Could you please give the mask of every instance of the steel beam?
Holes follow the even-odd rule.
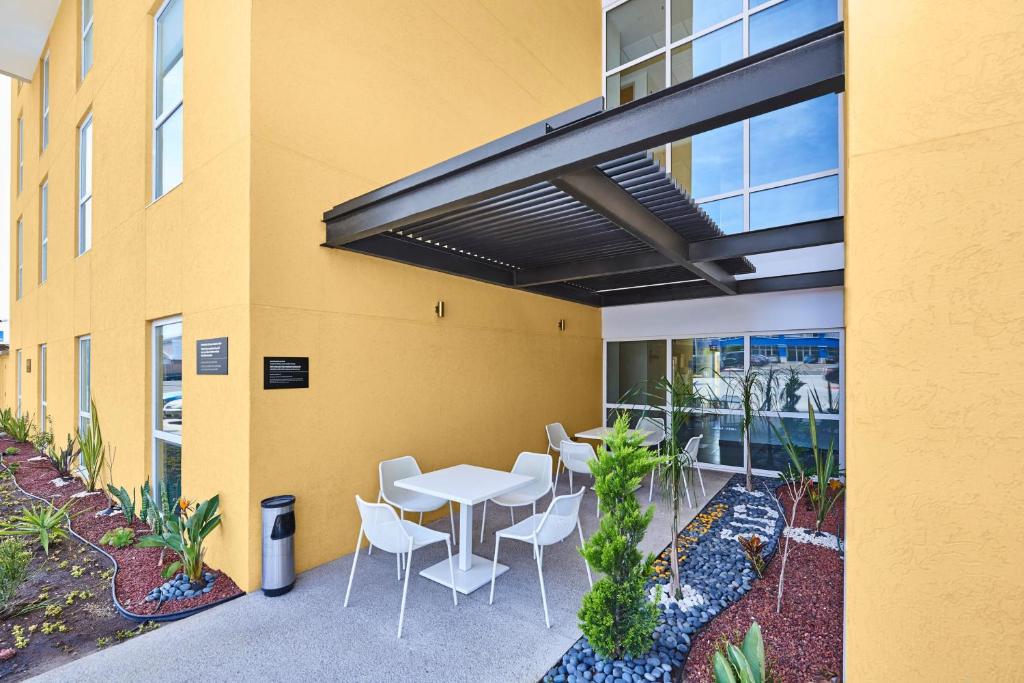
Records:
[[[426,169],[422,182],[400,182],[339,205],[323,214],[327,229],[326,246],[340,246],[382,232],[407,226],[511,191],[755,116],[844,89],[844,33],[840,23],[625,105],[568,124],[518,145],[498,145],[499,152],[489,155],[473,150],[472,163],[445,162],[441,171]]]
[[[689,257],[695,262],[704,262],[839,243],[844,242],[844,218],[838,217],[830,219],[800,223],[775,228],[756,230],[712,239],[696,241],[690,244]]]
[[[712,297],[721,296],[721,292],[706,283],[682,283],[673,285],[642,287],[601,294],[601,303],[603,307]],[[843,286],[843,270],[833,270],[772,277],[737,280],[738,294],[750,294],[838,286]]]
[[[717,288],[728,294],[736,294],[733,277],[715,263],[695,264],[689,260],[689,242],[642,205],[628,192],[597,168],[589,168],[567,174],[551,181],[555,186],[606,218],[625,231],[642,241],[673,262],[689,270],[698,277],[705,279]]]

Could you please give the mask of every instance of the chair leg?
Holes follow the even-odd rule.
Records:
[[[353,561],[344,601],[343,606],[347,607],[348,602],[352,585],[360,548],[363,535],[363,528],[361,525],[357,541],[356,548],[353,557]]]
[[[535,500],[532,504],[532,514],[535,516],[537,514],[536,507],[536,502]]]
[[[707,495],[703,480],[702,474],[700,468],[695,466],[694,468],[698,474],[698,478],[700,482],[703,495],[706,497]]]
[[[445,539],[448,553],[448,558],[450,573],[450,577],[452,589],[453,601],[454,605],[458,606],[454,575],[454,565],[452,555],[452,546],[449,539]]]
[[[424,513],[422,512],[420,512],[418,524],[421,526],[422,526],[423,522],[423,517]]]
[[[382,499],[382,491],[379,490],[378,494],[377,503],[380,504]],[[373,547],[372,543],[368,545],[368,549],[367,553],[368,555],[372,554],[372,549]]]
[[[553,495],[555,495],[557,491],[558,482],[562,464],[560,457],[559,460],[556,462],[555,469],[556,467],[554,484]]]
[[[653,493],[654,483],[656,476],[656,470],[651,472],[651,477],[649,493],[649,503],[651,503],[653,499]]]
[[[396,570],[397,580],[401,581],[402,577],[401,569],[402,563],[402,558],[401,553],[395,553],[396,563]]]
[[[496,575],[496,568],[500,543],[500,535],[496,535],[496,539],[493,564],[492,565],[492,575],[490,591],[489,604],[493,604],[494,590]]]
[[[592,574],[588,563],[584,557],[585,568],[587,572],[588,578],[588,582],[591,588],[593,587]],[[581,548],[585,543],[580,522],[577,518],[577,526],[580,540]]]
[[[408,559],[406,565],[406,571],[400,611],[400,617],[398,627],[398,633],[397,638],[401,638],[404,619],[404,614],[408,585],[411,563],[411,557],[413,549],[412,543],[410,540],[408,554]]]
[[[694,507],[694,503],[692,501],[690,493],[690,485],[688,472],[684,471],[683,478],[683,483],[686,495],[687,503],[690,508]]]
[[[547,628],[550,628],[550,622],[547,605],[545,588],[542,569],[542,550],[538,549],[536,560],[543,606],[546,624]]]
[[[484,539],[484,535],[486,523],[487,501],[485,500],[483,504],[483,510],[481,518],[480,541],[482,543]]]
[[[452,501],[448,501],[452,534],[452,541],[454,545],[458,546],[458,539],[455,528],[453,505]]]
[[[509,508],[510,512],[511,523],[514,525],[515,524],[514,507],[510,506]]]
[[[570,495],[574,490],[573,479],[573,470],[570,469],[568,470],[569,474],[570,487],[569,491]]]

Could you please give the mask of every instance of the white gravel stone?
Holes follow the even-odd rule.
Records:
[[[839,539],[834,535],[827,532],[820,532],[816,534],[809,529],[788,527],[784,529],[784,535],[799,543],[810,544],[835,550],[839,550]]]

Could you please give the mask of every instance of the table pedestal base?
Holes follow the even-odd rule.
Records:
[[[453,557],[455,584],[455,588],[459,593],[468,594],[491,582],[493,561],[473,554],[471,558],[471,566],[469,570],[461,570],[458,565],[459,557]],[[450,588],[451,584],[449,565],[447,558],[421,571],[419,575]],[[495,575],[500,575],[507,571],[508,567],[498,562]]]

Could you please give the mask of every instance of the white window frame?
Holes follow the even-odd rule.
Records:
[[[17,218],[16,231],[16,299],[19,300],[23,297],[23,280],[24,250],[23,246],[24,240],[24,232],[23,217]]]
[[[22,412],[22,364],[23,358],[21,349],[18,349],[16,353],[16,415],[20,417]]]
[[[787,0],[771,0],[755,7],[750,7],[750,0],[743,0],[741,12],[676,41],[671,41],[671,0],[665,0],[665,45],[611,69],[607,69],[607,18],[608,12],[632,0],[620,0],[613,2],[606,2],[603,7],[601,42],[602,95],[607,102],[607,77],[659,56],[664,58],[665,88],[672,86],[671,59],[673,51],[679,47],[737,22],[742,22],[742,57],[749,56],[749,17],[781,4]],[[845,170],[842,163],[844,148],[843,93],[838,93],[838,136],[837,159],[841,160],[838,167],[800,176],[754,186],[750,186],[750,132],[749,119],[743,120],[743,187],[728,192],[693,198],[694,203],[699,204],[736,197],[743,197],[743,232],[751,231],[750,212],[750,196],[760,191],[793,185],[822,178],[837,176],[839,185],[838,202],[838,216],[845,215]],[[663,146],[665,169],[672,170],[672,143]],[[839,21],[843,20],[843,0],[837,0],[837,16]]]
[[[40,224],[39,283],[42,284],[46,282],[48,277],[48,178],[40,186]]]
[[[93,117],[91,111],[83,120],[78,129],[78,185],[76,248],[79,256],[85,253],[91,249],[92,235],[93,162],[94,158]],[[86,142],[88,147],[88,164],[86,160]],[[89,221],[83,220],[88,213]]]
[[[827,327],[784,330],[751,330],[740,332],[707,332],[670,336],[605,338],[602,347],[603,351],[601,401],[604,424],[608,425],[608,410],[613,409],[642,410],[652,407],[645,405],[607,402],[608,360],[608,344],[618,342],[649,341],[663,341],[665,345],[665,377],[672,374],[672,341],[680,339],[739,337],[743,338],[744,360],[743,372],[750,369],[751,337],[789,334],[814,333],[828,333],[837,335],[839,342],[839,402],[840,410],[838,414],[815,413],[816,421],[837,421],[839,425],[839,441],[836,445],[840,467],[845,467],[845,411],[846,403],[845,332],[843,328]],[[703,469],[735,473],[742,473],[750,456],[749,450],[744,442],[744,466],[717,465],[697,461],[696,465]],[[770,417],[807,419],[807,412],[775,412]],[[739,409],[716,409],[707,411],[719,415],[742,416],[743,412]],[[754,468],[753,473],[758,476],[777,477],[777,471]],[[670,407],[667,396],[666,403],[655,408],[668,411]]]
[[[93,4],[90,4],[91,11],[87,17],[85,13],[87,0],[80,0],[81,25],[80,44],[80,80],[84,80],[91,68],[95,55],[95,45],[93,29],[94,25],[94,16],[95,8]],[[90,56],[88,63],[86,63],[86,45],[87,41],[91,47]]]
[[[161,441],[177,445],[180,449],[182,443],[182,433],[167,432],[161,429],[163,411],[162,396],[159,392],[157,379],[159,375],[161,362],[160,349],[157,343],[157,328],[171,324],[182,323],[182,315],[176,315],[152,321],[150,333],[151,355],[151,383],[150,396],[152,409],[151,430],[151,467],[154,496],[159,491],[162,483],[158,455],[158,442]],[[184,352],[184,329],[182,329],[182,348]],[[182,383],[182,399],[184,394],[184,383]],[[184,365],[181,373],[184,375]]]
[[[24,121],[23,114],[19,114],[17,121],[17,134],[18,138],[17,143],[17,194],[20,195],[23,190],[24,168]]]
[[[77,420],[76,425],[80,432],[85,432],[85,422],[91,423],[92,419],[91,410],[91,401],[92,397],[91,386],[92,371],[91,366],[91,335],[82,335],[76,339],[77,373],[76,408]],[[85,381],[86,360],[88,365],[88,382]],[[82,409],[83,403],[87,408]],[[84,390],[88,396],[82,394]],[[87,401],[82,400],[87,397]]]
[[[39,383],[40,408],[39,419],[39,429],[44,432],[46,428],[47,408],[47,345],[44,343],[39,345],[38,369]]]
[[[184,89],[182,89],[181,99],[169,107],[165,107],[165,112],[161,114],[158,110],[158,92],[160,85],[161,74],[160,55],[160,20],[171,3],[185,0],[164,0],[158,11],[154,14],[153,27],[154,44],[153,67],[153,95],[152,99],[154,116],[152,137],[153,163],[151,183],[152,187],[152,200],[155,201],[179,185],[180,181],[173,186],[165,187],[159,171],[163,158],[161,153],[162,149],[158,144],[158,139],[161,129],[166,122],[180,110],[183,114]],[[181,21],[182,41],[184,38],[184,20]],[[184,70],[184,46],[180,60]],[[182,129],[182,139],[185,134]],[[184,71],[182,75],[184,84]]]
[[[46,150],[48,145],[49,133],[50,91],[50,57],[48,51],[42,60],[41,71],[41,119],[40,148],[41,152]]]

